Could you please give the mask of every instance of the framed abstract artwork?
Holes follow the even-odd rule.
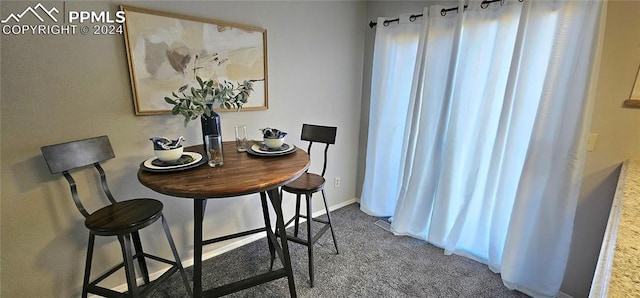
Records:
[[[241,110],[266,110],[268,106],[267,49],[267,38],[265,29],[257,27],[209,19],[188,16],[121,5],[121,10],[125,12],[125,40],[135,111],[136,115],[147,115],[170,114],[172,106],[164,101],[164,97],[169,97],[181,87],[186,85],[197,86],[196,75],[204,79],[218,81],[241,82],[247,80],[253,81],[253,89],[246,103]]]

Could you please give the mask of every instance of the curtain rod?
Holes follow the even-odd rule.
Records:
[[[490,4],[496,2],[500,2],[500,6],[504,5],[504,0],[483,0],[480,5],[482,9],[486,9],[489,5]],[[441,16],[446,16],[447,12],[452,11],[458,11],[458,7],[452,7],[454,8],[450,8],[446,9],[444,8],[440,11]],[[393,22],[398,22],[399,24],[399,18],[394,18],[396,19],[385,20],[383,23],[384,26],[388,26],[389,24]],[[423,14],[415,14],[417,15],[411,15],[409,18],[410,23],[415,21],[417,17],[423,17]],[[376,27],[377,23],[378,22],[370,21],[369,26],[371,28]],[[464,5],[464,10],[466,10],[468,6],[469,5]],[[525,0],[518,0],[519,2],[523,2]]]

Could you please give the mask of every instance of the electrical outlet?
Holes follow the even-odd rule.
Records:
[[[334,180],[334,186],[335,188],[339,188],[341,185],[341,181],[340,177],[335,177]]]

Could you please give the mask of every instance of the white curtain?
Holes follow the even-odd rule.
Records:
[[[409,99],[421,27],[420,18],[410,21],[411,14],[405,14],[398,17],[399,21],[385,24],[385,20],[390,18],[378,18],[373,60],[372,67],[372,77],[370,113],[366,162],[367,172],[376,174],[367,176],[363,187],[361,199],[361,206],[366,213],[382,216],[391,216],[395,207],[396,200],[400,183],[400,174],[403,168],[400,160],[402,147],[393,145],[401,145],[405,136],[406,116],[409,106]]]
[[[383,123],[370,124],[365,179],[361,201],[363,211],[376,216],[393,216],[392,231],[397,234],[418,237],[445,249],[445,253],[460,254],[488,264],[493,271],[500,272],[506,286],[537,297],[557,296],[564,275],[583,167],[592,101],[589,90],[598,50],[604,4],[600,1],[534,1],[526,0],[492,4],[483,9],[480,1],[471,1],[466,12],[441,14],[442,6],[425,7],[414,64],[410,90],[405,112],[371,114],[370,123],[385,118]],[[374,65],[372,77],[372,107],[383,108],[400,100],[377,91],[398,88],[389,84],[387,62],[378,56],[378,32],[391,29],[377,28]],[[389,142],[389,123],[405,123],[404,129],[394,128],[397,135]],[[397,151],[399,158],[388,158]]]

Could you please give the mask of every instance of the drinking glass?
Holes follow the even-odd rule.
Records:
[[[208,166],[214,167],[223,165],[223,158],[222,143],[221,136],[211,135],[205,135],[205,143],[207,152],[208,162]]]
[[[247,130],[246,125],[235,125],[235,131],[236,143],[237,151],[240,152],[246,152],[249,145],[249,143],[247,137]]]

